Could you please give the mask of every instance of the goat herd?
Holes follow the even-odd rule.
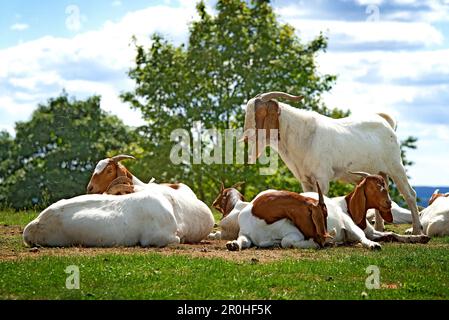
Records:
[[[221,187],[220,193],[212,205],[223,214],[219,231],[213,232],[214,219],[209,207],[197,198],[193,191],[185,184],[170,184],[144,183],[128,171],[119,161],[134,157],[121,155],[99,161],[87,187],[88,194],[62,200],[48,207],[24,229],[23,238],[27,245],[64,247],[78,245],[90,247],[137,246],[164,246],[181,243],[197,243],[205,239],[229,240],[225,246],[230,250],[241,250],[254,245],[258,247],[311,248],[350,243],[361,243],[364,248],[381,249],[380,241],[395,241],[406,243],[427,243],[432,236],[449,235],[449,194],[439,194],[437,190],[430,200],[428,207],[419,213],[416,203],[416,194],[409,184],[401,159],[400,147],[395,132],[397,123],[387,114],[374,114],[362,118],[350,117],[335,120],[312,111],[301,110],[274,99],[281,98],[297,101],[303,98],[280,92],[271,92],[256,96],[247,103],[245,119],[245,140],[256,138],[258,142],[262,130],[270,137],[270,131],[277,133],[277,144],[270,144],[272,140],[267,138],[249,150],[250,161],[257,159],[268,144],[276,150],[302,186],[304,193],[300,194],[287,191],[267,190],[260,193],[250,202],[245,202],[236,185],[230,188]],[[343,197],[329,198],[325,196],[333,179],[357,184],[353,192]],[[411,211],[401,208],[390,199],[388,191],[388,177],[393,179]],[[383,231],[383,221],[391,223],[413,223],[405,236]]]

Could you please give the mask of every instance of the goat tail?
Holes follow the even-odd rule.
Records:
[[[395,132],[397,128],[397,123],[395,119],[391,116],[385,113],[377,113],[378,115],[386,120],[393,129]]]

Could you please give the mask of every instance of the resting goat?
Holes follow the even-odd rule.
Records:
[[[308,248],[317,248],[320,246],[312,239],[307,240],[304,236],[289,219],[281,219],[271,224],[267,224],[265,220],[257,218],[252,212],[253,204],[259,197],[277,191],[269,190],[260,193],[251,203],[246,203],[234,196],[229,196],[240,194],[236,189],[229,188],[225,189],[223,187],[217,200],[222,201],[219,208],[226,208],[231,211],[222,221],[226,220],[226,232],[223,232],[221,239],[238,239],[233,241],[228,242],[227,247],[231,250],[238,250],[248,248],[253,244],[260,247],[267,247],[279,244],[283,247]],[[363,232],[354,223],[331,199],[324,197],[324,201],[327,209],[327,228],[330,235],[335,235],[333,240],[328,240],[326,242],[342,244],[349,242],[360,242],[364,247],[372,249],[381,249],[380,245],[367,239]],[[307,193],[302,195],[319,201],[318,193]],[[210,238],[214,238],[216,234],[212,234]],[[226,237],[222,236],[226,233]]]
[[[203,202],[199,200],[188,186],[180,184],[175,188],[168,185],[161,185],[153,183],[145,184],[132,175],[126,175],[133,183],[133,187],[138,187],[141,191],[123,195],[90,194],[59,201],[45,209],[38,217],[27,225],[23,233],[24,242],[29,245],[52,246],[67,246],[80,245],[90,247],[134,246],[156,246],[161,247],[173,243],[195,243],[205,239],[212,229],[214,224],[214,219],[210,210]],[[96,179],[92,179],[89,184],[90,192],[104,193],[111,183],[100,183],[101,189],[96,183]],[[113,162],[110,158],[100,161],[96,169],[107,166]],[[112,181],[117,178],[111,173]]]
[[[406,200],[412,211],[413,225],[413,234],[420,234],[422,229],[420,224],[416,202],[416,193],[409,184],[401,158],[400,144],[395,133],[396,122],[389,116],[385,114],[374,114],[363,118],[349,117],[341,119],[333,119],[314,112],[295,108],[287,104],[277,102],[274,98],[283,98],[298,101],[303,98],[281,92],[272,92],[259,95],[248,101],[246,109],[245,124],[245,141],[255,136],[257,142],[260,129],[266,129],[266,139],[261,139],[250,152],[250,160],[254,161],[270,143],[270,130],[277,130],[278,145],[277,150],[284,162],[294,175],[301,183],[304,191],[315,191],[315,183],[319,183],[326,195],[330,181],[337,180],[353,183],[358,181],[347,171],[361,171],[382,175],[387,182],[387,176],[391,177]]]
[[[219,224],[220,230],[209,235],[208,239],[219,240],[232,240],[237,239],[239,232],[238,216],[243,208],[249,204],[249,202],[245,202],[242,194],[236,189],[241,183],[235,184],[229,188],[225,188],[222,182],[220,188],[220,193],[214,201],[212,206],[222,213],[222,218]]]
[[[410,236],[397,234],[392,232],[381,232],[374,229],[367,220],[367,213],[369,209],[375,209],[379,211],[382,218],[389,223],[393,222],[393,218],[391,210],[392,206],[392,202],[387,191],[388,187],[383,177],[362,172],[354,172],[353,174],[363,177],[361,181],[351,193],[345,197],[337,197],[333,199],[347,215],[351,217],[354,222],[365,234],[368,239],[375,241],[394,241],[406,243],[426,243],[431,239],[427,236],[423,235],[414,235]]]
[[[245,206],[238,215],[239,233],[238,239],[227,243],[228,250],[233,251],[244,249],[249,247],[253,244],[259,247],[271,247],[276,245],[280,245],[284,248],[314,248],[323,247],[327,239],[332,238],[327,232],[327,211],[323,196],[320,192],[318,200],[287,191],[268,190],[259,194],[249,205]]]
[[[436,190],[432,196],[429,201],[429,206],[420,212],[420,219],[424,229],[424,233],[430,237],[437,236],[445,236],[449,235],[449,193],[443,194],[439,193],[439,190]],[[405,233],[409,233],[413,230],[409,229]]]
[[[126,155],[120,155],[105,159],[98,162],[92,175],[87,187],[87,194],[99,194],[103,193],[105,194],[122,195],[131,193],[145,189],[147,185],[131,174],[127,168],[120,164],[120,161],[128,159],[136,159],[132,156]],[[172,189],[186,191],[194,195],[190,188],[183,184],[174,184],[164,183],[160,185],[168,186]]]

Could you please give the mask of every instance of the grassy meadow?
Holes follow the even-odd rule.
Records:
[[[21,235],[24,226],[36,216],[36,212],[0,211],[0,299],[449,299],[449,237],[432,239],[427,245],[413,245],[385,243],[382,251],[370,252],[358,246],[328,248],[321,250],[250,249],[242,252],[227,252],[224,241],[208,241],[195,245],[180,245],[163,248],[30,248],[23,246]],[[372,264],[380,269],[380,289],[366,289],[365,282],[368,276],[366,268]],[[73,264],[80,269],[80,289],[66,289],[66,279],[70,275],[64,271]],[[403,231],[407,226],[402,226],[395,231]]]

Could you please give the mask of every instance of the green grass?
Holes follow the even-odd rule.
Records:
[[[246,259],[234,260],[218,258],[201,258],[175,254],[167,255],[152,249],[131,251],[126,254],[114,253],[104,253],[84,255],[52,255],[40,254],[36,256],[29,254],[17,259],[3,259],[0,254],[0,298],[5,299],[363,299],[362,293],[366,291],[368,299],[449,299],[449,238],[431,239],[428,245],[384,244],[381,252],[371,252],[358,247],[341,247],[322,250],[293,250],[290,256],[262,263],[250,258],[258,258],[273,251],[261,250],[251,250]],[[28,254],[28,249],[21,244],[20,234],[10,235],[1,232],[0,253],[12,250]],[[379,266],[382,286],[380,290],[367,290],[364,284],[368,275],[365,270],[370,265]],[[80,290],[69,290],[65,288],[66,277],[65,268],[70,265],[77,265],[80,270]],[[30,219],[22,213],[2,212],[0,216],[1,223],[19,221],[21,226]],[[10,217],[18,214],[25,217]]]
[[[38,212],[32,210],[26,211],[17,212],[13,210],[7,209],[9,210],[0,210],[0,226],[24,226],[34,219],[38,214]]]

